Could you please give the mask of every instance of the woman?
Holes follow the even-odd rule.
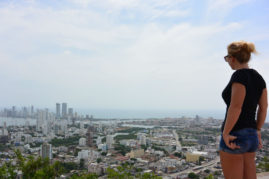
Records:
[[[257,149],[262,147],[261,136],[260,132],[266,118],[267,107],[268,105],[266,84],[261,75],[255,69],[250,69],[248,63],[252,53],[256,53],[254,44],[242,41],[232,43],[227,47],[228,55],[224,57],[225,61],[229,63],[230,67],[234,70],[236,70],[233,74],[228,84],[224,90],[222,96],[227,106],[225,118],[222,127],[222,135],[220,143],[220,157],[223,171],[225,179],[252,179],[256,178],[255,152]],[[257,120],[255,120],[256,112],[258,106],[257,115]]]

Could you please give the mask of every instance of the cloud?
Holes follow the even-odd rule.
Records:
[[[117,16],[124,12],[128,14],[127,17],[132,17],[137,19],[140,17],[145,20],[151,20],[163,17],[184,17],[190,14],[189,9],[184,8],[184,4],[188,1],[186,0],[168,0],[164,1],[160,0],[150,0],[146,1],[140,0],[106,0],[102,1],[94,0],[71,0],[71,2],[79,6],[81,6],[85,8],[90,7],[94,7],[100,11],[104,11],[103,12],[108,14],[113,17],[114,16],[119,17]]]
[[[249,3],[254,0],[208,0],[207,3],[207,13],[212,15],[213,13],[214,15],[215,16],[224,16],[226,15],[236,7]]]
[[[1,84],[5,87],[5,91],[1,91],[3,101],[27,101],[33,101],[44,106],[60,101],[67,101],[82,107],[119,108],[199,109],[203,108],[210,109],[223,107],[223,103],[220,98],[220,94],[229,79],[231,71],[222,58],[226,53],[226,45],[239,36],[245,28],[246,24],[238,22],[202,24],[196,25],[190,22],[175,23],[170,25],[154,19],[165,16],[176,17],[181,15],[175,14],[185,12],[174,10],[180,8],[183,1],[149,1],[142,3],[142,1],[83,1],[83,7],[55,9],[51,8],[42,8],[38,6],[8,6],[0,8],[0,24],[4,24],[0,31],[0,66],[4,67],[0,72],[2,77]],[[140,13],[150,21],[143,23],[130,23],[115,21],[121,17],[119,10],[130,9]]]

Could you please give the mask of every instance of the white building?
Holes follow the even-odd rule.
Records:
[[[80,129],[84,129],[84,122],[80,121],[79,125],[80,123]]]
[[[8,131],[6,126],[6,122],[5,121],[2,129],[2,134],[0,134],[0,135],[7,136],[8,135]]]
[[[29,135],[24,135],[25,137],[25,141],[24,141],[26,144],[31,143],[33,142],[32,137],[32,136],[28,134]]]
[[[41,147],[41,156],[42,158],[46,158],[49,157],[47,158],[52,159],[52,149],[51,144],[45,143],[43,143]]]
[[[108,149],[114,148],[113,147],[114,141],[113,136],[114,135],[107,135],[106,138],[106,142]]]
[[[88,160],[89,156],[89,151],[87,150],[80,150],[82,151],[78,152],[78,161],[82,160],[80,159]]]
[[[48,135],[48,121],[44,121],[43,125],[42,126],[42,134],[46,136]]]
[[[46,115],[47,117],[46,112],[47,111],[39,110],[38,113],[37,123],[36,126],[36,130],[40,132],[42,131],[42,127],[44,123],[45,119],[46,121]]]
[[[98,149],[102,150],[102,152],[107,152],[107,145],[105,144],[99,144],[98,147]]]
[[[86,146],[86,138],[80,138],[79,141],[79,146]]]
[[[98,158],[100,158],[100,153],[94,150],[80,150],[82,151],[78,152],[78,161],[80,161],[80,159],[84,159],[86,161],[90,160],[94,161]]]
[[[100,144],[102,144],[102,137],[98,136],[97,140],[96,141],[97,146]]]
[[[147,139],[145,135],[141,135],[139,139],[139,144],[142,145],[146,145],[147,143],[146,144],[146,139]]]
[[[65,118],[67,117],[67,103],[62,103],[62,117]]]

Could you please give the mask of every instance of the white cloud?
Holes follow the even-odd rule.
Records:
[[[13,81],[31,82],[34,87],[30,88],[28,84],[24,85],[11,84],[14,89],[21,89],[19,94],[18,90],[13,90],[14,97],[23,101],[39,100],[45,106],[48,102],[65,101],[81,106],[94,107],[119,108],[176,108],[187,109],[203,108],[210,109],[223,107],[223,103],[220,98],[220,93],[227,82],[231,71],[222,58],[226,52],[226,45],[236,37],[245,24],[238,22],[232,22],[227,24],[217,23],[206,25],[195,25],[186,22],[167,26],[157,22],[152,22],[138,25],[134,24],[129,25],[112,21],[107,13],[102,13],[86,8],[96,1],[88,1],[83,9],[70,9],[54,10],[50,8],[18,7],[20,8],[8,7],[0,9],[0,22],[4,28],[0,29],[0,38],[4,40],[0,41],[0,65],[5,67],[0,74]],[[160,11],[174,14],[174,9],[170,7],[174,2],[161,1],[157,6],[152,8],[148,5],[156,1],[151,1],[145,5],[137,5],[137,1],[117,1],[116,8],[150,8],[153,12],[160,6],[166,6],[169,11],[164,10]],[[1,81],[2,85],[9,86],[9,81]],[[35,94],[42,92],[42,95],[29,95],[31,92]],[[110,4],[115,1],[105,1]],[[7,99],[4,95],[1,99]]]
[[[131,16],[135,17],[138,16],[143,16],[143,19],[148,19],[150,20],[155,19],[161,17],[184,17],[188,15],[189,15],[189,10],[183,8],[183,4],[188,0],[165,0],[167,1],[159,0],[149,0],[145,1],[141,0],[106,0],[102,1],[96,0],[71,0],[72,3],[76,4],[85,8],[91,6],[95,7],[100,10],[108,13],[108,14],[113,16],[113,15],[117,16],[119,15],[121,11],[123,11]]]
[[[207,1],[208,13],[215,16],[223,16],[230,12],[233,9],[238,6],[249,3],[250,2],[254,0],[209,0]]]

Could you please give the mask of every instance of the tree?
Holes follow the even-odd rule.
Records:
[[[145,150],[147,150],[147,145],[141,145],[141,148]]]
[[[79,169],[79,165],[77,163],[73,162],[62,162],[61,165],[64,169],[65,174],[66,173],[68,173],[72,170],[76,170]]]
[[[259,168],[266,172],[268,172],[269,170],[269,159],[265,156],[259,164],[258,167]]]
[[[102,152],[101,154],[102,156],[106,156],[108,154],[106,152]]]
[[[81,170],[84,169],[84,164],[85,160],[83,158],[81,159],[80,160],[79,167]]]
[[[7,163],[6,163],[1,167],[0,168],[0,178],[9,178],[11,179],[16,178],[17,173],[15,171],[15,167],[9,162]]]
[[[210,174],[206,177],[204,178],[206,179],[214,179],[214,176],[211,174]]]
[[[192,179],[199,179],[199,176],[192,172],[188,174],[188,177]]]
[[[135,172],[142,171],[135,168],[127,163],[123,163],[123,164],[115,169],[109,168],[107,170],[107,178],[112,179],[160,179],[163,177],[160,177],[151,172],[152,173],[138,173],[134,176],[130,173]]]
[[[56,162],[52,164],[51,165],[48,158],[44,159],[40,157],[34,159],[32,155],[28,158],[24,158],[19,150],[15,151],[17,162],[17,166],[14,166],[9,163],[4,164],[0,169],[0,178],[16,178],[17,174],[14,170],[18,170],[22,171],[22,177],[25,178],[31,178],[36,179],[41,178],[46,179],[58,177],[63,173],[63,170],[59,162]]]
[[[175,156],[179,158],[183,157],[182,156],[182,153],[181,152],[179,153],[180,152],[175,152],[174,155]]]
[[[199,161],[205,161],[205,157],[204,156],[200,156],[199,159]]]
[[[98,179],[98,176],[96,174],[92,173],[88,173],[88,174],[77,175],[77,174],[72,175],[70,179]]]
[[[97,158],[97,163],[99,163],[103,160],[101,158]]]

